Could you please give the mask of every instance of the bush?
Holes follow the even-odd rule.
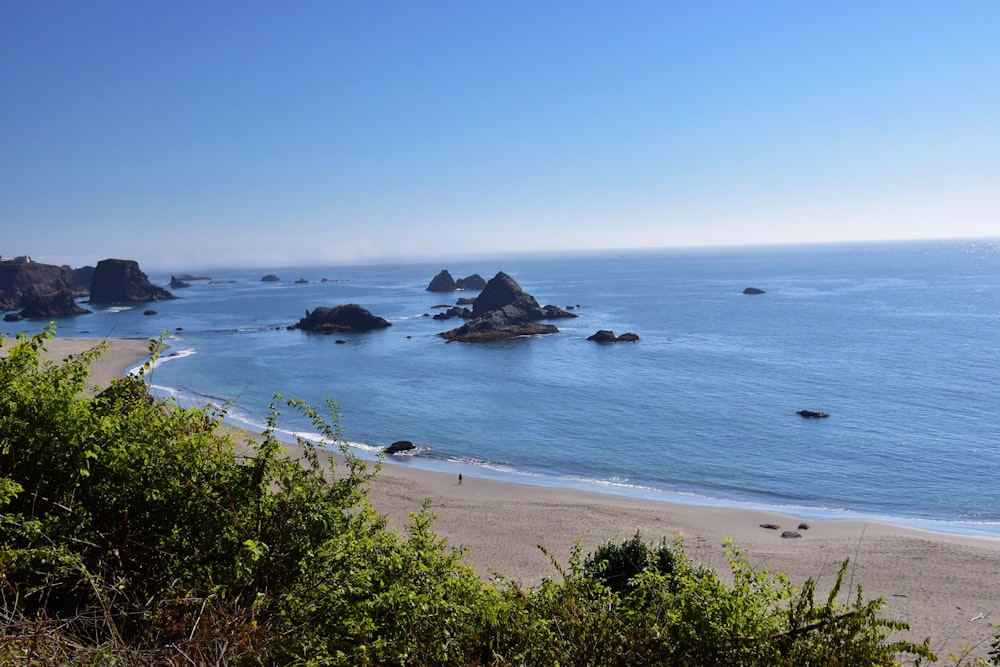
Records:
[[[811,581],[798,591],[781,575],[752,570],[735,547],[730,551],[733,585],[689,560],[680,542],[646,545],[639,535],[621,544],[609,542],[585,558],[577,548],[565,567],[553,558],[556,577],[528,590],[514,583],[489,584],[479,580],[458,551],[433,534],[430,507],[413,515],[404,535],[396,534],[368,500],[367,483],[378,472],[342,447],[340,464],[310,441],[298,440],[303,456],[292,460],[275,436],[280,407],[305,414],[327,441],[339,441],[337,408],[330,402],[327,417],[298,401],[275,396],[266,430],[239,456],[232,436],[218,428],[225,412],[209,408],[182,409],[170,401],[151,401],[143,378],[119,378],[97,399],[82,396],[90,362],[103,346],[53,364],[39,357],[53,330],[34,337],[20,336],[0,364],[0,663],[138,665],[171,663],[398,665],[891,665],[897,655],[931,656],[926,647],[888,641],[904,625],[878,618],[880,600],[864,602],[859,588],[851,605],[814,601]]]

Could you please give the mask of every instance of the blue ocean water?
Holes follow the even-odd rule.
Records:
[[[868,517],[937,529],[1000,536],[1000,241],[937,242],[527,255],[430,265],[270,267],[245,270],[192,268],[216,280],[175,291],[181,300],[155,303],[156,317],[141,315],[146,306],[110,308],[58,322],[60,336],[133,337],[171,333],[169,354],[152,372],[153,385],[187,403],[230,402],[232,418],[260,427],[275,392],[320,406],[331,396],[340,406],[344,436],[366,456],[397,439],[413,440],[419,453],[388,463],[673,501],[763,507],[817,517]],[[578,305],[579,319],[555,321],[561,333],[488,344],[448,344],[436,334],[461,323],[432,320],[433,307],[469,294],[432,294],[424,287],[444,267],[457,277],[506,271],[543,304]],[[310,308],[357,302],[394,325],[382,331],[333,337],[285,330]],[[639,333],[639,343],[604,345],[585,340],[600,328]],[[285,408],[280,426],[290,432],[312,432],[309,424]],[[795,415],[800,408],[828,412],[829,419],[808,420]],[[44,325],[21,322],[0,328],[7,334]],[[166,286],[171,276],[151,273],[151,281]],[[277,284],[259,281],[266,272],[282,276]],[[764,295],[742,295],[746,286],[762,287]]]

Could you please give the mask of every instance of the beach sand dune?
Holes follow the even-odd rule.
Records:
[[[434,530],[452,546],[468,548],[467,561],[484,579],[496,574],[528,586],[559,575],[539,545],[563,565],[578,542],[586,554],[606,540],[624,540],[639,531],[649,542],[680,535],[691,558],[724,574],[728,572],[724,543],[730,537],[754,567],[783,572],[799,585],[814,577],[820,595],[826,595],[844,558],[852,560],[847,583],[862,584],[866,598],[883,597],[883,617],[909,622],[913,629],[906,637],[919,642],[929,635],[939,658],[975,646],[972,655],[985,656],[1000,616],[1000,540],[930,532],[875,522],[831,520],[807,521],[809,528],[797,531],[801,518],[764,511],[666,503],[566,489],[508,483],[466,475],[460,485],[456,476],[417,469],[403,461],[384,465],[370,492],[374,505],[401,531],[427,498],[437,519]],[[148,356],[148,340],[115,340],[93,369],[90,387],[101,387]],[[49,358],[60,359],[98,342],[84,339],[56,339],[47,343]],[[802,537],[788,539],[780,537],[783,530],[796,530]],[[854,591],[844,590],[841,600],[846,603]],[[762,524],[778,525],[778,529],[762,528]]]

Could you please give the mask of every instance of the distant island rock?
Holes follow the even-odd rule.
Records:
[[[189,274],[180,274],[175,277],[179,280],[184,282],[205,281],[211,281],[212,279],[207,276],[200,276]]]
[[[295,284],[308,284],[310,281],[304,278],[300,278],[295,281]]]
[[[61,290],[69,290],[77,297],[88,296],[93,266],[75,270],[66,265],[59,266],[29,261],[0,261],[0,311],[11,311],[24,308],[29,302],[38,297],[52,294]]]
[[[457,290],[470,290],[479,291],[485,288],[487,282],[478,274],[472,274],[472,275],[459,279],[455,282]]]
[[[91,313],[91,311],[81,307],[75,302],[76,296],[74,291],[67,289],[63,289],[46,295],[37,295],[28,300],[23,306],[21,312],[14,314],[12,313],[4,316],[4,321],[19,321],[23,319],[46,318],[60,317]]]
[[[104,303],[142,302],[168,300],[177,298],[172,293],[151,283],[145,273],[141,271],[136,260],[106,259],[100,261],[95,268],[91,282],[89,303],[93,304]]]
[[[538,320],[572,317],[577,317],[555,306],[541,307],[533,296],[524,291],[512,277],[501,271],[488,282],[473,305],[471,319],[461,327],[438,334],[449,341],[466,342],[481,342],[505,339],[519,336],[556,333],[558,328],[550,324],[539,324]]]
[[[280,277],[274,274],[267,274],[263,276],[259,279],[263,282],[275,282],[280,281]]]
[[[319,307],[312,311],[306,311],[306,316],[296,324],[290,325],[288,329],[299,329],[310,331],[326,333],[341,332],[365,332],[389,327],[392,324],[383,318],[376,316],[366,309],[357,304],[344,304],[333,307]]]
[[[169,285],[171,289],[176,289],[187,288],[191,286],[190,282],[184,280],[176,276],[172,275]]]
[[[586,339],[588,340],[603,343],[626,342],[639,342],[639,337],[637,334],[629,332],[616,336],[613,331],[607,330],[600,330]]]
[[[765,290],[759,288],[753,287],[746,287],[742,293],[746,295],[755,295],[766,294]]]
[[[438,292],[448,292],[458,290],[480,290],[484,289],[487,283],[482,277],[477,274],[473,274],[469,276],[455,280],[448,270],[441,270],[431,281],[425,291]]]

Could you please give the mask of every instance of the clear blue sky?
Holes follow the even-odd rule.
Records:
[[[1000,236],[1000,1],[693,2],[406,1],[188,2],[9,2],[0,5],[0,253],[77,266],[108,257],[136,258],[145,269],[440,259],[488,252],[957,237]]]

